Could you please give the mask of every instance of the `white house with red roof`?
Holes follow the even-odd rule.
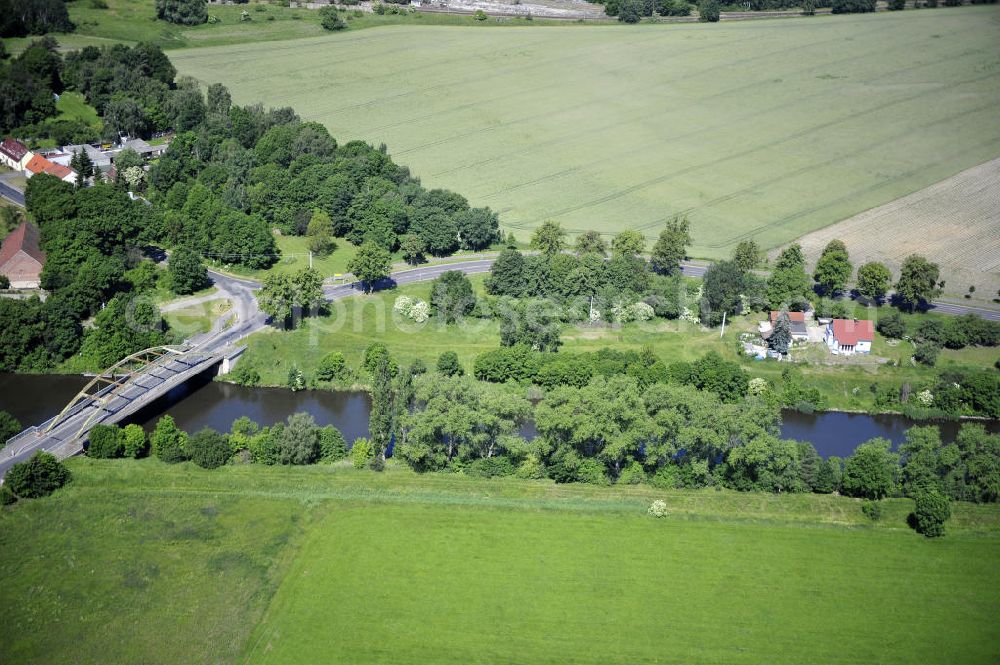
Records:
[[[874,340],[874,329],[872,321],[868,320],[835,319],[828,325],[825,337],[826,342],[833,353],[847,355],[858,353],[867,354],[871,352],[871,347]]]
[[[75,183],[76,179],[76,172],[68,167],[63,165],[54,163],[40,155],[35,155],[29,160],[24,169],[25,176],[28,178],[41,173],[52,175],[68,183]]]
[[[6,138],[0,144],[0,162],[12,169],[18,171],[22,171],[34,155],[26,146],[14,139],[10,138]]]

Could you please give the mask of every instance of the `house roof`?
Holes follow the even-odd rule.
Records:
[[[44,172],[48,174],[53,175],[61,179],[75,174],[74,170],[60,164],[50,163],[50,165],[45,167]]]
[[[122,144],[121,148],[126,149],[130,148],[140,154],[152,152],[156,149],[143,139],[131,139]]]
[[[873,341],[874,337],[874,330],[872,321],[868,320],[860,320],[834,319],[832,323],[834,337],[839,344],[845,346],[854,346],[860,341]]]
[[[29,222],[23,222],[8,235],[0,246],[0,269],[19,253],[23,252],[43,265],[45,261],[45,254],[40,248],[39,244],[40,236],[38,228]]]
[[[15,140],[7,137],[0,145],[0,151],[15,161],[20,161],[28,151],[27,147]]]
[[[805,312],[800,312],[791,311],[787,313],[791,323],[805,323]],[[777,320],[781,313],[780,311],[770,311],[770,320],[773,325]]]
[[[28,162],[25,166],[25,169],[33,174],[36,174],[44,172],[46,167],[52,165],[52,162],[40,155],[35,154]]]

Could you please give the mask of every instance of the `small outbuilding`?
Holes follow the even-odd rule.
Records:
[[[5,238],[0,248],[0,273],[6,276],[9,280],[12,288],[23,289],[39,288],[40,284],[40,276],[45,263],[45,254],[40,248],[40,236],[38,228],[30,222],[23,222]]]
[[[874,329],[872,321],[868,320],[842,319],[834,319],[828,324],[825,338],[828,346],[833,353],[845,355],[852,355],[856,353],[867,354],[871,352],[871,347],[874,340]]]

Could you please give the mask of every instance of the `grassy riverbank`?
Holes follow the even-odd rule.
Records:
[[[304,321],[300,329],[285,332],[269,329],[249,337],[247,361],[259,371],[265,385],[285,386],[289,370],[294,363],[310,379],[323,356],[330,351],[342,351],[350,367],[359,368],[366,346],[377,341],[385,343],[397,361],[407,363],[419,358],[431,369],[443,351],[456,351],[467,373],[472,371],[474,356],[499,346],[499,327],[496,321],[472,319],[457,325],[441,325],[433,318],[420,325],[394,315],[393,304],[400,294],[429,300],[430,283],[417,283],[382,292],[334,301],[326,315]],[[943,349],[935,368],[912,363],[913,344],[907,341],[887,341],[878,334],[873,354],[893,363],[879,363],[875,359],[859,357],[849,360],[832,356],[824,347],[811,348],[801,353],[801,362],[791,364],[810,385],[818,388],[831,409],[866,411],[874,407],[870,386],[874,383],[898,387],[905,382],[914,387],[933,383],[941,369],[979,369],[991,367],[1000,356],[1000,349],[971,347],[959,350]],[[622,326],[564,325],[562,353],[593,351],[603,348],[634,349],[651,348],[664,362],[693,361],[712,350],[733,359],[741,333],[755,331],[761,313],[730,320],[723,336],[718,329],[708,329],[680,320],[630,323]],[[780,386],[782,372],[790,363],[743,361],[751,376],[762,376]],[[876,318],[880,310],[857,307],[857,318]],[[476,292],[482,295],[484,275],[470,277]],[[904,315],[907,320],[938,315]]]
[[[1000,507],[956,504],[946,538],[930,542],[905,527],[910,500],[888,500],[882,522],[870,523],[855,500],[836,496],[743,494],[727,491],[660,491],[645,487],[560,486],[538,481],[482,481],[455,475],[420,475],[392,466],[384,475],[342,467],[228,467],[214,471],[150,461],[70,459],[74,482],[49,499],[25,502],[0,512],[0,658],[6,662],[285,663],[332,662],[709,662],[996,662],[1000,644],[993,620],[1000,608],[994,589],[1000,581]],[[671,516],[657,521],[644,512],[654,497],[666,500]]]

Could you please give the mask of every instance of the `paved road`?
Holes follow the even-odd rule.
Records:
[[[25,200],[23,192],[7,184],[6,182],[0,181],[0,196],[18,206],[23,207],[25,206]]]
[[[1000,310],[995,310],[979,307],[932,301],[930,311],[941,314],[956,315],[974,314],[984,319],[992,321],[1000,321]]]

